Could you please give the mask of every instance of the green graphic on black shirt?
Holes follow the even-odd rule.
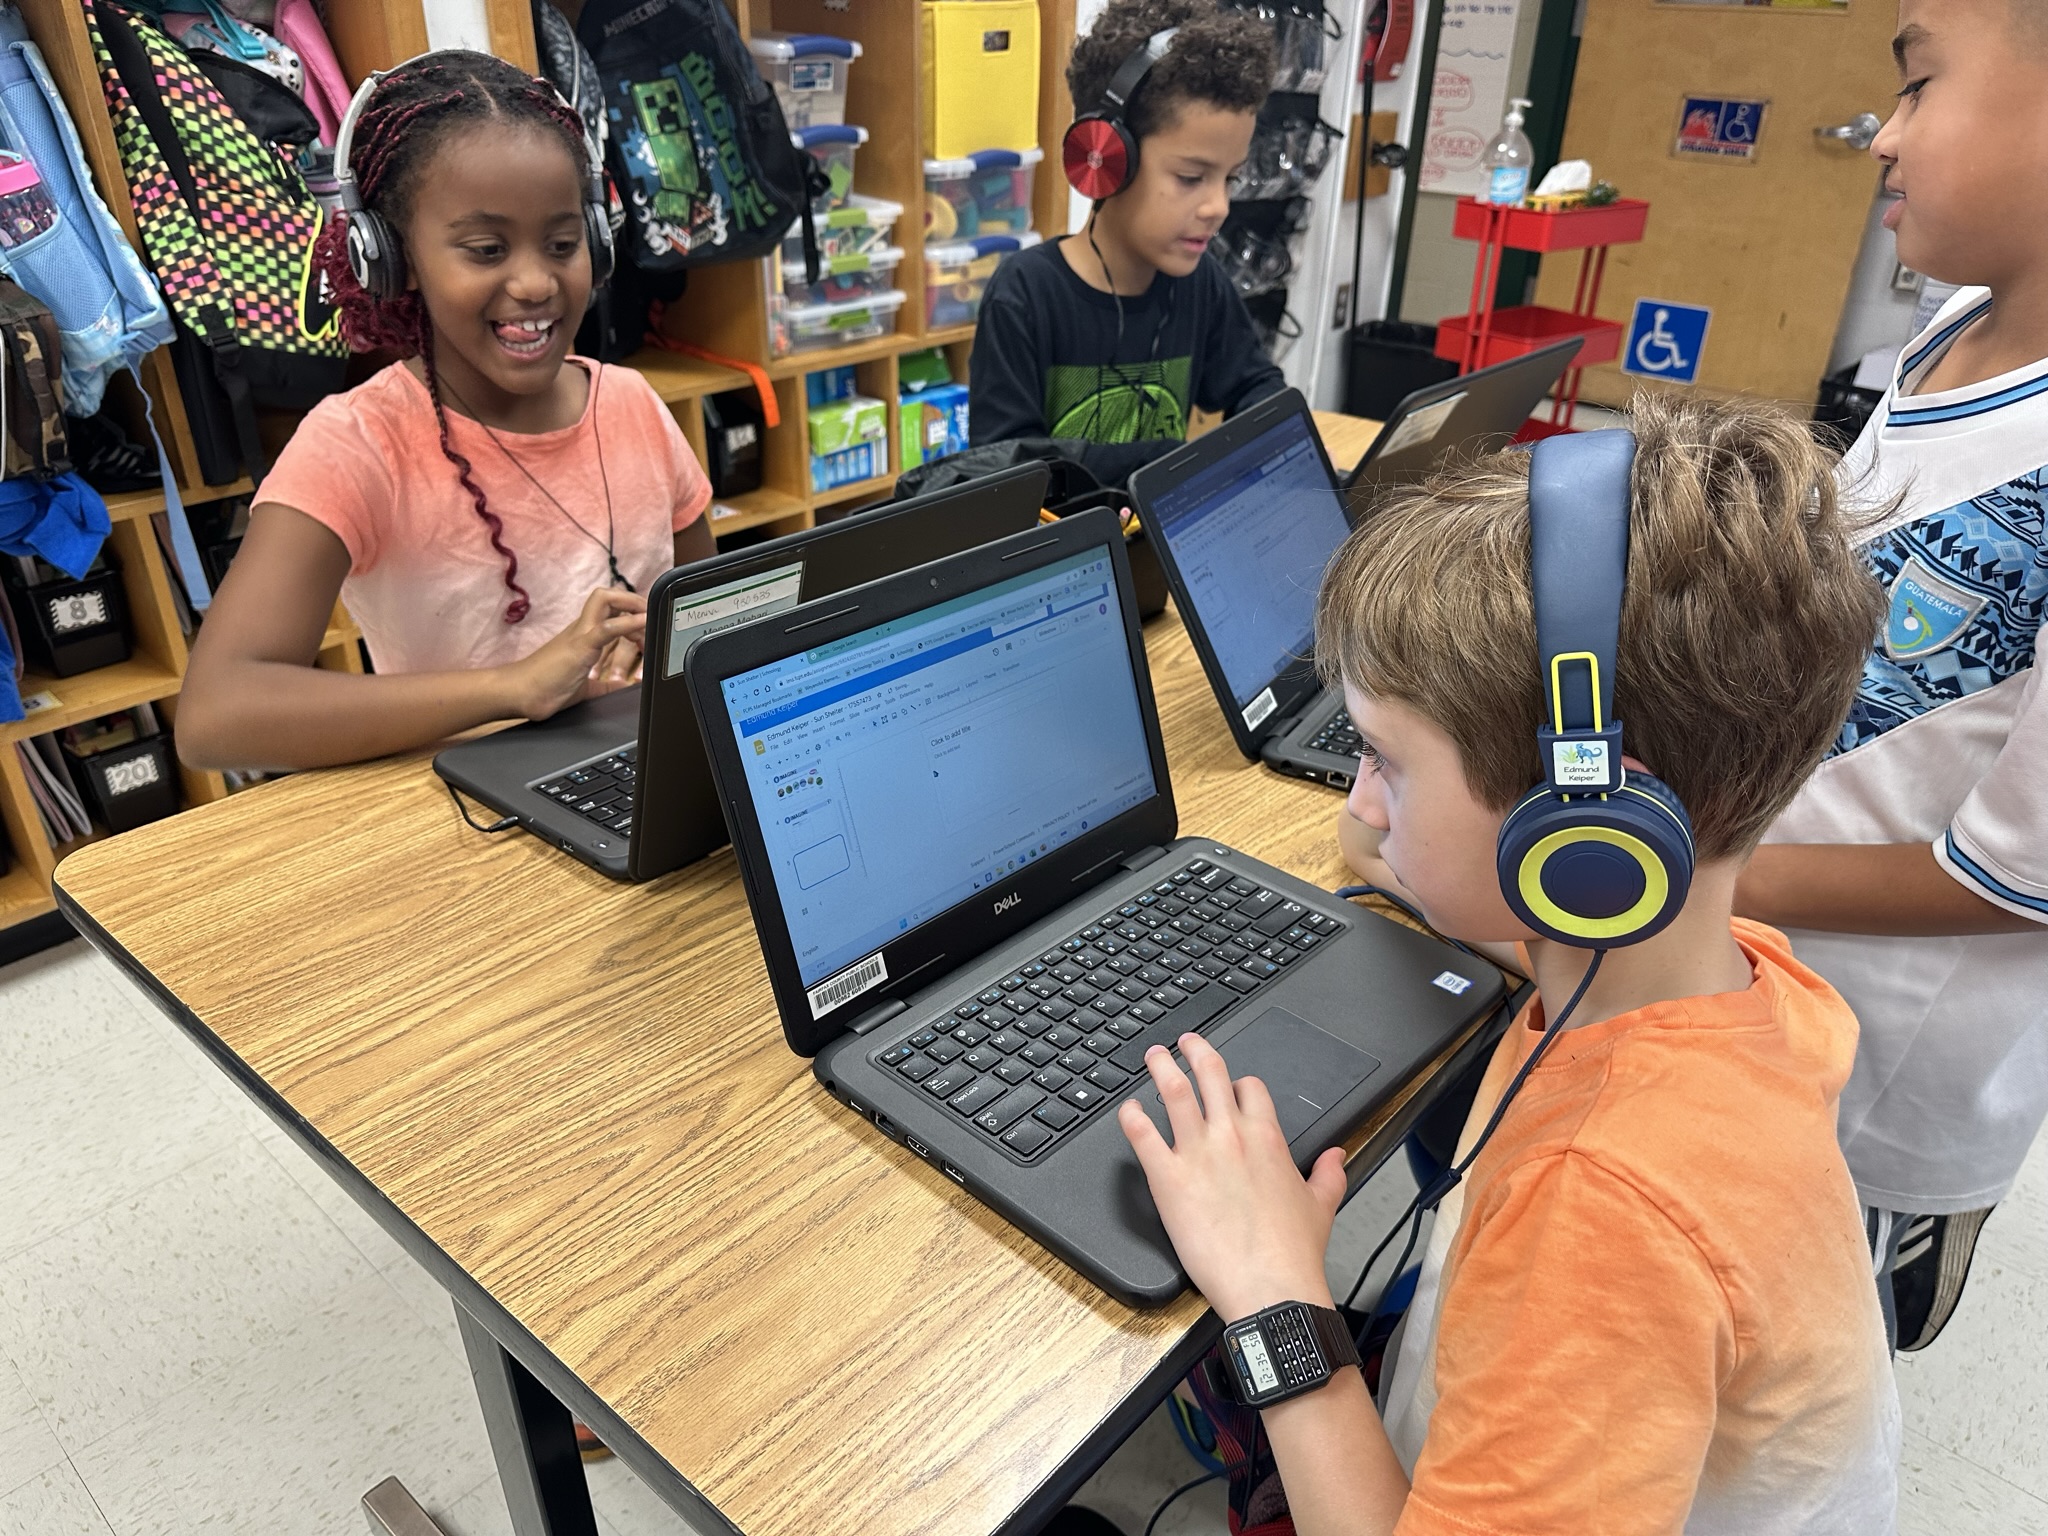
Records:
[[[1180,440],[1188,433],[1189,356],[1133,364],[1111,365],[1054,365],[1046,370],[1046,418],[1053,436],[1110,444],[1165,438]]]

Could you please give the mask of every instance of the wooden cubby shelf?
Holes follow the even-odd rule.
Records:
[[[904,205],[890,242],[905,250],[893,284],[906,295],[895,333],[839,348],[771,358],[768,351],[767,278],[759,260],[700,268],[664,320],[669,335],[759,368],[775,394],[780,424],[764,431],[760,489],[715,500],[713,535],[791,533],[890,495],[902,469],[897,401],[898,359],[907,352],[942,347],[956,380],[965,383],[974,327],[926,328],[920,0],[749,0],[727,0],[743,37],[765,29],[830,33],[857,39],[865,51],[850,73],[847,119],[871,133],[855,165],[854,190]],[[134,654],[122,664],[61,679],[26,676],[22,694],[51,693],[60,704],[0,729],[0,822],[11,857],[0,884],[0,929],[53,912],[50,884],[56,861],[89,838],[53,847],[45,837],[13,746],[19,740],[148,701],[173,728],[189,650],[151,518],[165,509],[161,491],[143,490],[106,497],[115,528],[108,544],[119,562],[136,635]],[[132,244],[142,248],[77,0],[18,0],[30,34],[42,51],[74,121],[99,190]],[[852,364],[859,391],[887,403],[887,469],[877,476],[817,493],[811,489],[806,375]],[[251,481],[202,487],[193,436],[167,352],[159,351],[141,368],[144,393],[118,380],[109,401],[136,441],[146,441],[144,410],[162,429],[188,509],[253,493]],[[324,7],[329,34],[350,83],[428,49],[424,0],[347,1]],[[700,460],[706,457],[703,397],[754,385],[749,370],[651,345],[627,360],[668,404]],[[1054,149],[1071,111],[1061,74],[1074,34],[1074,0],[1041,0],[1040,145]],[[494,0],[484,8],[490,49],[529,71],[537,65],[528,5]],[[1066,231],[1067,192],[1050,149],[1034,184],[1034,226],[1048,238]],[[338,606],[318,659],[323,668],[361,672],[360,632]],[[222,775],[179,769],[187,805],[220,799],[228,792]],[[555,0],[573,21],[581,0]]]

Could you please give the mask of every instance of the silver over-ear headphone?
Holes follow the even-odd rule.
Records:
[[[394,299],[406,290],[407,270],[401,241],[387,219],[363,203],[350,161],[353,136],[359,120],[380,85],[386,78],[437,54],[464,50],[431,50],[369,75],[356,90],[342,121],[335,146],[335,171],[343,218],[347,219],[346,252],[351,272],[365,292],[378,301]],[[614,269],[614,253],[600,148],[578,113],[583,130],[587,171],[582,208],[586,244],[591,260],[592,296],[607,283]],[[573,114],[574,108],[551,82],[541,80]]]

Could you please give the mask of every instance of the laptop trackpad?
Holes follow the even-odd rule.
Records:
[[[1285,1009],[1273,1007],[1219,1046],[1234,1079],[1256,1075],[1268,1088],[1287,1138],[1291,1145],[1381,1066],[1381,1062]]]

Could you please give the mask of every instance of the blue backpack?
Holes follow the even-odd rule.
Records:
[[[41,181],[18,209],[0,202],[0,217],[8,221],[13,241],[0,246],[0,271],[50,309],[58,325],[65,410],[73,416],[90,416],[100,409],[108,379],[121,370],[136,375],[140,359],[174,339],[171,316],[157,287],[95,189],[74,124],[19,10],[0,2],[0,147],[29,160]],[[202,610],[210,604],[210,592],[162,441],[151,421],[177,565],[193,607]]]

